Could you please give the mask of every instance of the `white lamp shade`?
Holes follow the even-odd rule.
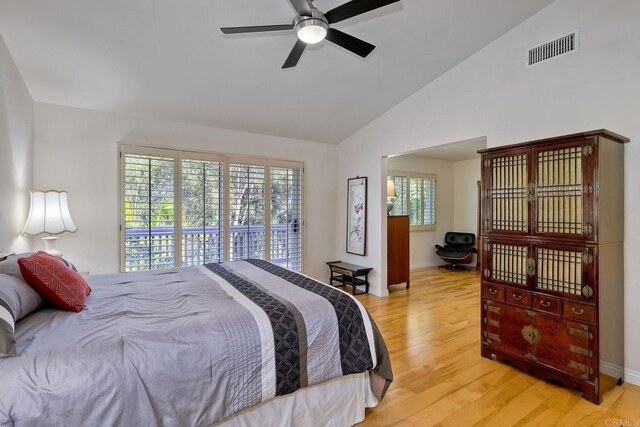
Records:
[[[77,228],[70,214],[68,206],[68,196],[66,191],[30,191],[31,202],[29,216],[21,234],[35,235],[45,233],[52,235],[59,234],[66,232],[76,232]]]
[[[396,197],[396,193],[394,181],[392,179],[388,179],[387,182],[387,197]]]

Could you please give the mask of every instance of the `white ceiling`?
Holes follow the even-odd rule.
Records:
[[[454,142],[446,144],[431,147],[416,151],[401,154],[401,156],[408,156],[434,159],[452,161],[458,161],[467,160],[480,157],[477,151],[487,148],[487,141],[485,137],[480,137],[472,139]]]
[[[188,123],[331,143],[338,143],[443,73],[553,1],[549,0],[406,0],[335,25],[340,29],[377,46],[376,50],[365,60],[326,41],[307,49],[296,68],[280,70],[295,41],[294,32],[223,36],[218,27],[289,23],[296,13],[286,0],[0,0],[0,31],[35,101],[140,116],[147,116]],[[316,0],[314,5],[324,12],[342,4],[345,0]]]

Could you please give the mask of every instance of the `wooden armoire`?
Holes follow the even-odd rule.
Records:
[[[584,398],[599,405],[605,390],[621,381],[624,364],[624,278],[623,274],[624,194],[624,144],[628,139],[605,130],[600,130],[482,150],[481,223],[482,234],[481,333],[483,357],[504,361],[541,378],[559,381],[568,387],[581,391]]]
[[[387,216],[387,285],[406,283],[406,289],[410,289],[410,224],[408,215]]]

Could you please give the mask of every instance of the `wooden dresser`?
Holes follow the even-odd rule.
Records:
[[[585,399],[598,404],[602,401],[602,393],[621,379],[624,365],[624,287],[623,266],[624,198],[624,137],[603,130],[571,135],[480,151],[482,155],[481,221],[482,233],[482,355],[493,360],[504,360],[541,378],[555,380],[580,391]],[[601,368],[614,377],[602,375]]]
[[[410,251],[409,228],[409,215],[403,215],[401,216],[387,216],[387,227],[387,286],[397,284],[406,283],[406,289],[410,289]]]

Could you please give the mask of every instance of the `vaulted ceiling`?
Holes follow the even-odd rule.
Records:
[[[223,36],[218,27],[228,26],[290,23],[295,14],[288,0],[0,0],[0,31],[35,101],[109,112],[152,117],[188,123],[331,143],[338,143],[419,89],[549,4],[553,0],[406,0],[337,24],[336,28],[376,45],[377,49],[365,60],[326,41],[308,48],[295,69],[280,69],[296,40],[293,32]],[[342,4],[345,0],[315,0],[314,5],[323,12]]]

